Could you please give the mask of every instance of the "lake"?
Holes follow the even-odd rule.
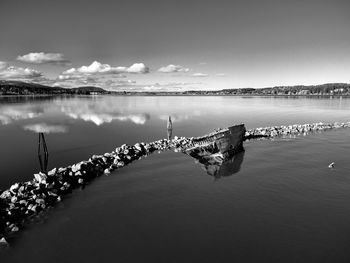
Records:
[[[54,208],[9,239],[12,248],[0,252],[0,262],[106,262],[112,259],[117,262],[343,262],[349,262],[350,223],[350,129],[338,129],[308,135],[270,140],[251,140],[244,143],[245,151],[220,168],[219,176],[214,176],[199,163],[189,156],[171,151],[153,154],[113,173],[96,179],[83,190],[76,190]],[[244,123],[247,128],[319,122],[350,122],[350,98],[265,97],[175,96],[164,97],[120,96],[81,96],[77,97],[0,97],[0,162],[1,166],[0,189],[5,189],[15,182],[31,180],[40,167],[38,157],[38,131],[44,131],[49,152],[48,169],[65,166],[87,159],[92,155],[108,152],[125,143],[148,142],[168,137],[166,127],[168,116],[173,119],[173,136],[202,136],[219,127],[225,128],[234,124]],[[335,169],[328,169],[330,162],[335,162]]]

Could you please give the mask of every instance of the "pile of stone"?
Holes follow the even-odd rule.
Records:
[[[245,134],[245,139],[266,138],[280,136],[284,136],[299,135],[303,134],[305,135],[310,133],[315,132],[331,129],[341,128],[345,128],[350,127],[350,122],[336,123],[325,123],[319,122],[321,123],[303,124],[297,124],[285,126],[277,126],[258,128],[247,130]]]
[[[180,138],[176,137],[172,140],[164,139],[149,143],[140,143],[130,146],[125,144],[115,149],[115,151],[101,155],[94,155],[88,160],[77,163],[64,168],[53,169],[46,174],[41,173],[34,174],[34,179],[30,181],[17,183],[13,184],[10,188],[4,191],[0,191],[0,241],[5,242],[5,236],[13,232],[18,232],[27,219],[37,215],[46,209],[55,205],[55,203],[60,202],[63,196],[72,192],[72,190],[79,187],[83,187],[95,178],[103,174],[108,175],[113,171],[129,164],[156,151],[163,151],[172,148],[180,148],[191,140],[184,137]]]
[[[88,160],[77,163],[64,168],[53,169],[46,174],[42,173],[34,174],[34,179],[30,181],[17,183],[13,184],[10,188],[4,191],[0,191],[0,247],[7,246],[6,236],[21,229],[26,220],[41,214],[43,211],[61,201],[63,196],[72,192],[72,190],[79,187],[83,187],[95,178],[104,174],[108,175],[113,171],[129,164],[156,151],[160,152],[165,150],[172,149],[176,151],[184,151],[189,147],[200,146],[215,135],[226,130],[219,130],[214,133],[207,136],[194,138],[179,137],[175,136],[174,139],[164,139],[148,143],[138,143],[132,146],[125,144],[117,148],[113,152],[100,155],[94,155]],[[350,122],[345,123],[336,123],[332,124],[320,123],[299,125],[279,126],[252,129],[245,132],[245,139],[291,135],[307,133],[328,129],[350,127]]]

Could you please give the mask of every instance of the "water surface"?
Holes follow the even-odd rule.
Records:
[[[219,176],[215,177],[200,164],[190,157],[181,153],[167,152],[152,155],[115,172],[111,176],[99,178],[82,191],[77,190],[58,206],[47,213],[47,217],[31,224],[11,239],[12,248],[1,255],[5,262],[91,262],[112,260],[120,262],[335,262],[349,262],[348,246],[350,239],[348,224],[350,217],[350,161],[350,129],[341,129],[296,138],[245,142],[245,153],[220,168]],[[298,123],[346,121],[350,119],[350,99],[336,99],[252,97],[122,97],[98,96],[91,97],[23,99],[7,98],[0,99],[0,155],[1,165],[0,188],[4,189],[16,181],[30,180],[40,167],[37,156],[38,132],[44,131],[49,150],[49,168],[68,165],[88,158],[93,154],[108,152],[122,144],[153,140],[166,137],[166,120],[170,114],[173,120],[173,136],[199,136],[212,131],[218,127],[226,127],[235,123],[245,123],[247,128]],[[327,168],[329,162],[336,162],[335,170]]]

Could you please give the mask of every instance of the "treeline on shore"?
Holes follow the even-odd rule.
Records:
[[[304,95],[333,96],[331,95],[350,95],[350,84],[344,83],[330,83],[318,85],[313,85],[307,86],[303,85],[287,86],[280,86],[261,88],[242,88],[234,89],[212,90],[200,90],[178,91],[156,91],[152,92],[150,91],[146,92],[128,91],[108,91],[98,87],[88,86],[73,88],[52,87],[39,84],[22,82],[20,81],[8,81],[0,80],[0,95],[55,95],[70,94],[91,95],[104,94],[127,95],[263,95],[261,96],[268,95],[287,95],[291,96]]]
[[[106,94],[111,93],[101,88],[91,86],[72,88],[53,87],[34,83],[29,83],[18,81],[0,81],[0,95],[51,95],[70,94],[74,95],[75,94],[85,95],[102,94]]]
[[[306,85],[286,86],[279,86],[263,88],[251,88],[229,89],[225,89],[218,91],[206,91],[205,94],[226,95],[350,95],[350,84],[344,83],[328,83],[326,84],[316,85],[304,86]],[[187,94],[196,94],[198,91],[188,91]],[[203,91],[199,91],[200,94]]]

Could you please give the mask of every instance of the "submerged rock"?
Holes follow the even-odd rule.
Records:
[[[5,249],[9,247],[9,243],[7,241],[3,236],[0,240],[0,249]]]

